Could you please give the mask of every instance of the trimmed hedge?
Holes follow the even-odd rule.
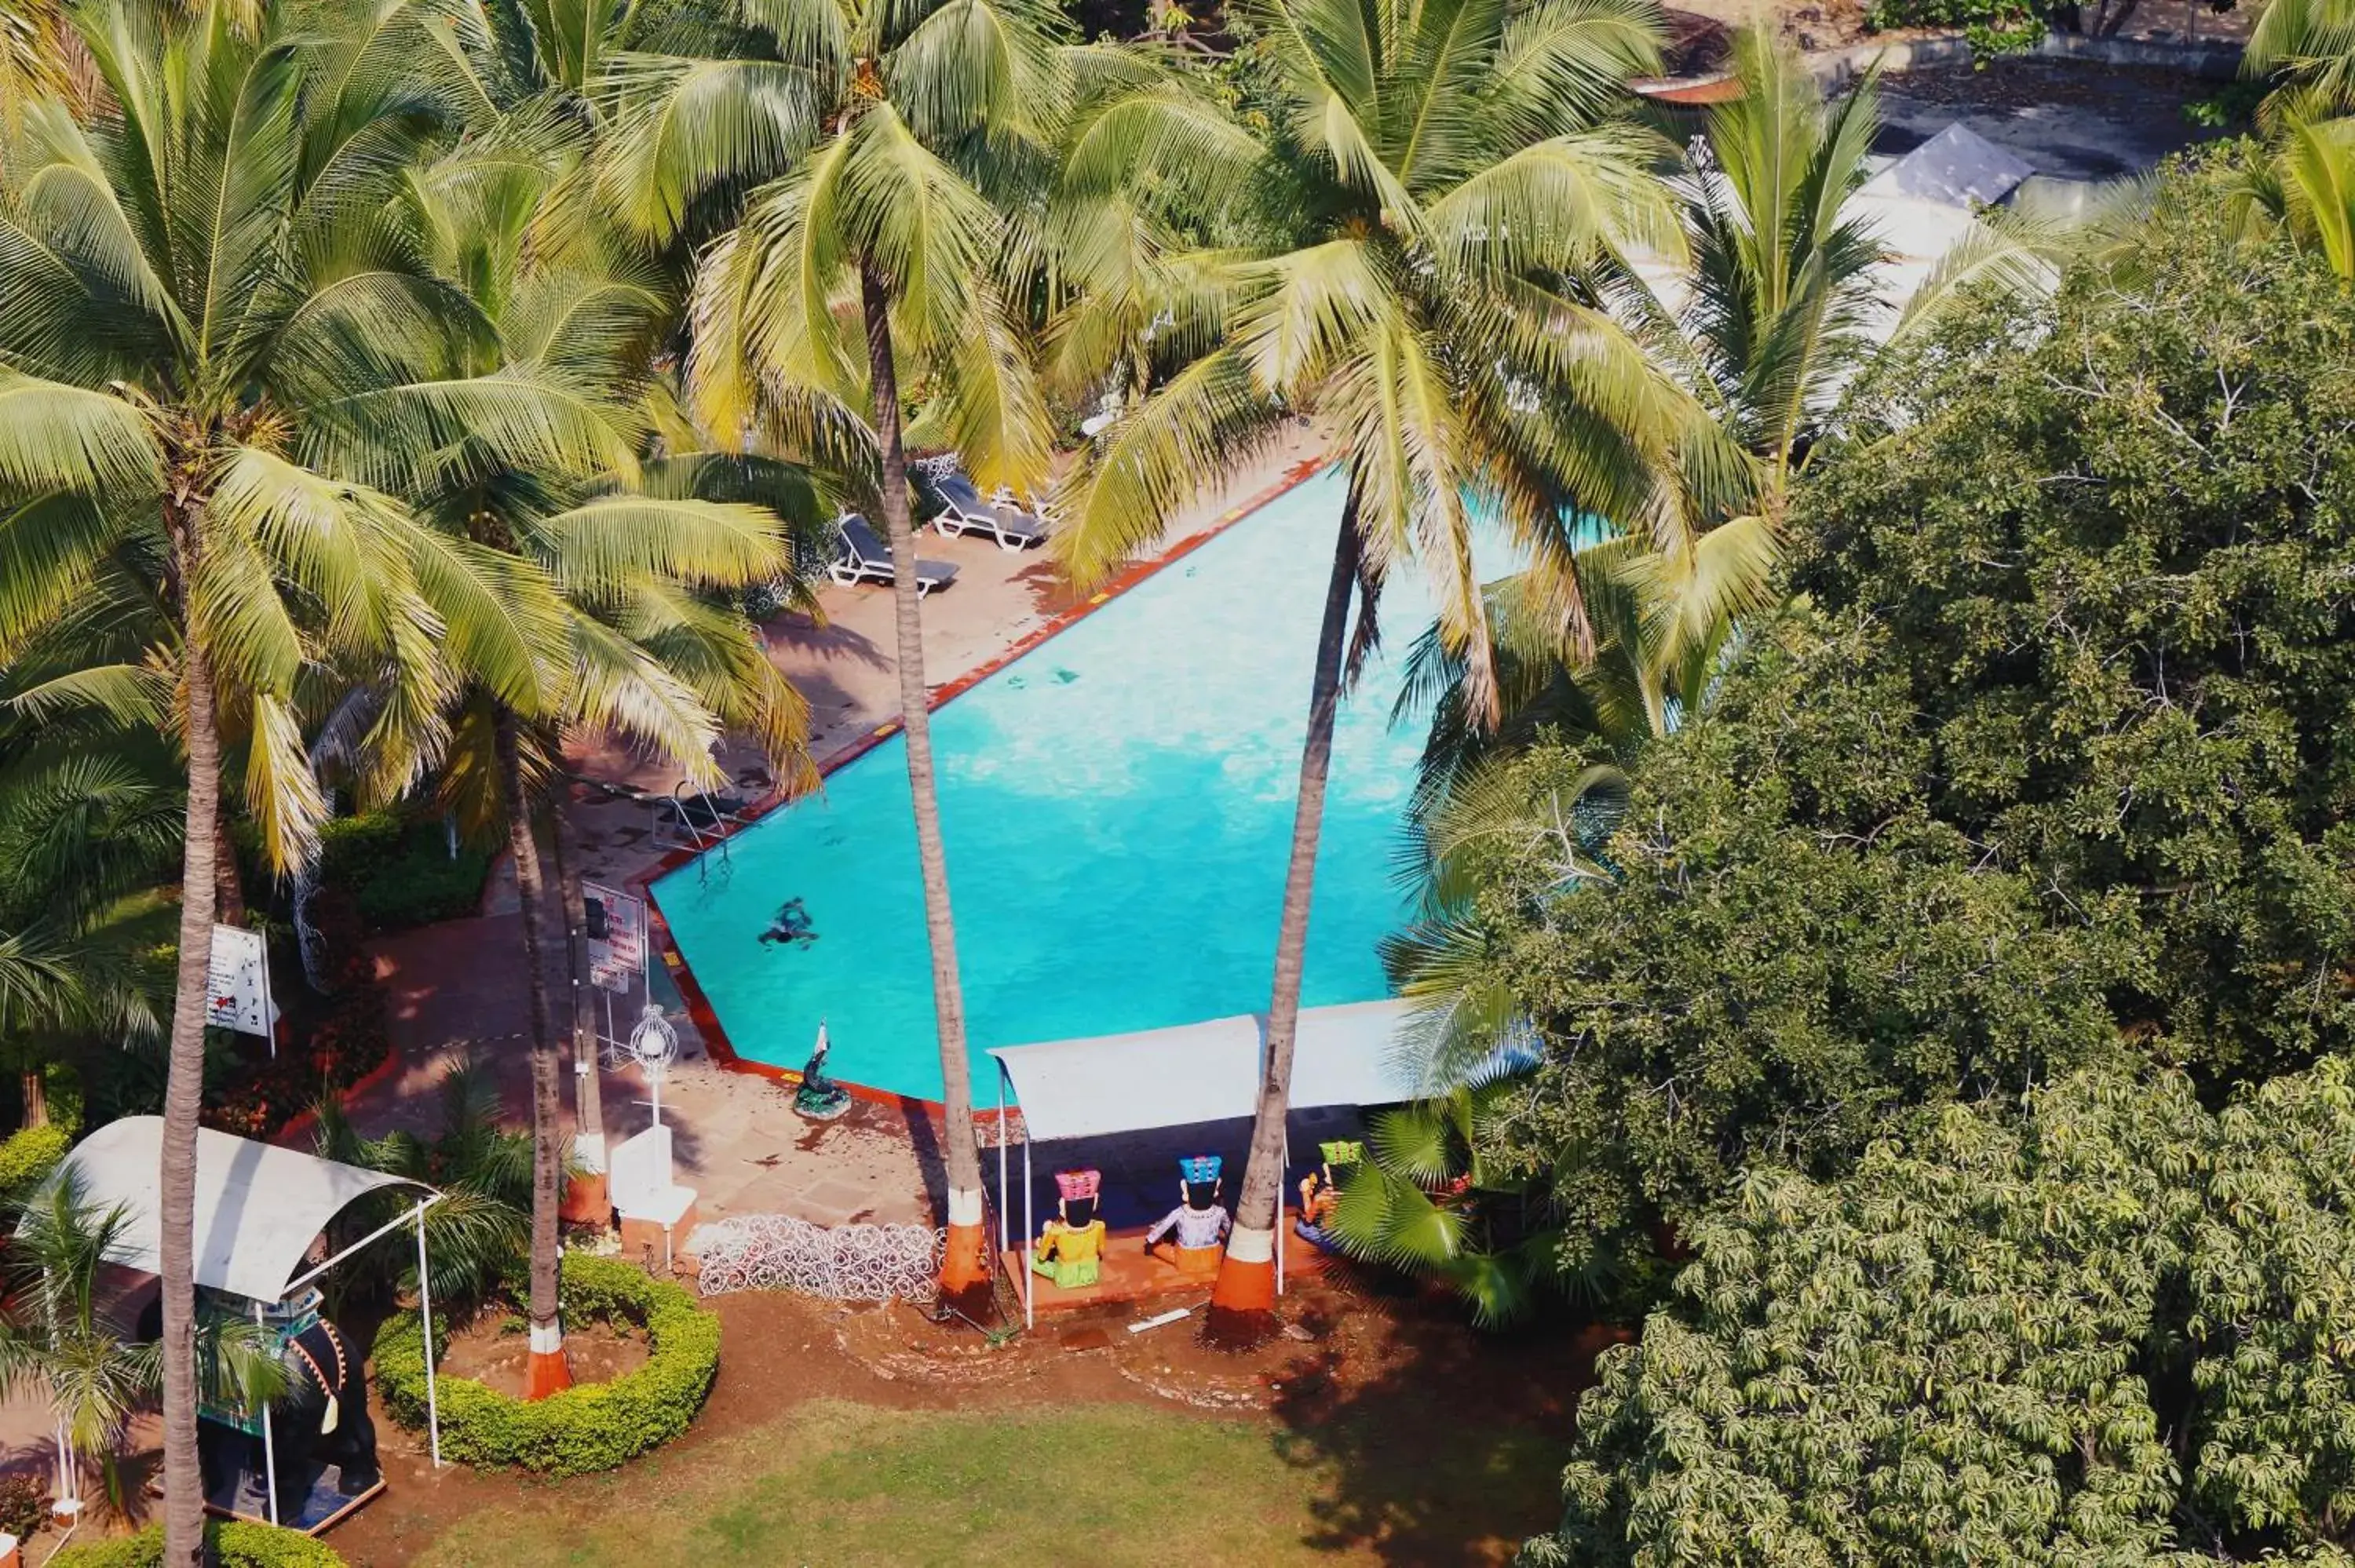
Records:
[[[561,1261],[561,1296],[567,1322],[624,1320],[645,1328],[651,1346],[647,1363],[611,1383],[578,1385],[546,1399],[529,1403],[493,1392],[474,1380],[444,1375],[438,1385],[442,1456],[477,1467],[514,1467],[547,1475],[570,1476],[613,1468],[684,1433],[703,1403],[719,1368],[720,1322],[676,1283],[653,1279],[633,1263],[569,1253]],[[374,1361],[379,1392],[388,1414],[411,1430],[424,1426],[428,1409],[419,1315],[408,1311],[388,1321],[376,1337]],[[436,1361],[446,1350],[446,1330],[436,1320]]]
[[[221,1568],[347,1568],[345,1559],[325,1544],[297,1531],[246,1520],[208,1521],[206,1534]],[[164,1534],[160,1523],[130,1537],[70,1545],[48,1559],[43,1568],[157,1568],[164,1555]]]
[[[40,1127],[22,1128],[0,1142],[0,1193],[27,1189],[49,1174],[72,1146],[72,1133],[54,1122]]]

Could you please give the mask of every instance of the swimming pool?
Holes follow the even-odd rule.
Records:
[[[977,1099],[995,1097],[986,1048],[1189,1023],[1267,1007],[1310,673],[1343,487],[1332,474],[1302,483],[936,710],[932,723]],[[823,793],[762,818],[730,842],[726,863],[672,871],[651,889],[682,956],[741,1057],[799,1067],[822,1017],[830,1022],[830,1071],[847,1081],[931,1099],[943,1093],[902,740],[896,736],[830,775]],[[1405,913],[1392,869],[1423,734],[1389,722],[1409,641],[1429,620],[1428,599],[1413,573],[1394,575],[1381,607],[1390,641],[1339,713],[1302,1000],[1309,1006],[1371,1000],[1387,993],[1375,947]],[[820,939],[807,945],[762,944],[758,938],[791,897],[801,897]]]

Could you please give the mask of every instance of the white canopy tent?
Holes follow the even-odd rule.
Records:
[[[197,1132],[195,1206],[196,1284],[250,1299],[257,1323],[275,1306],[351,1255],[396,1230],[414,1225],[425,1333],[429,1428],[433,1464],[439,1467],[438,1393],[432,1357],[432,1309],[423,1219],[441,1194],[421,1183],[202,1128]],[[123,1118],[98,1128],[69,1152],[51,1181],[75,1181],[82,1199],[101,1210],[120,1209],[126,1219],[120,1249],[111,1261],[149,1274],[161,1274],[160,1188],[163,1167],[163,1119],[153,1116]],[[316,1264],[305,1262],[314,1243],[344,1208],[370,1192],[404,1187],[421,1194],[407,1213]],[[274,1443],[266,1412],[261,1423],[273,1523],[277,1521]]]
[[[999,1138],[1001,1253],[1010,1248],[1007,1139],[1008,1092],[1021,1108],[1024,1129],[1024,1235],[1031,1235],[1031,1145],[1250,1117],[1254,1113],[1264,1048],[1264,1016],[1246,1013],[1167,1029],[990,1049],[1000,1069]],[[1407,1004],[1388,1000],[1301,1010],[1295,1041],[1291,1103],[1295,1108],[1390,1104],[1412,1098],[1423,1090],[1398,1042]],[[1025,1318],[1036,1321],[1031,1279],[1024,1271]],[[1284,1226],[1277,1224],[1278,1290],[1284,1280]]]

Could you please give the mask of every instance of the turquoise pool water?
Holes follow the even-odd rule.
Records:
[[[985,1048],[1188,1023],[1267,1006],[1307,692],[1342,484],[1331,475],[1302,484],[937,710],[932,720],[977,1100],[996,1095]],[[830,776],[823,793],[762,819],[729,845],[729,866],[682,867],[652,890],[686,960],[740,1055],[799,1067],[822,1015],[831,1022],[831,1071],[846,1080],[932,1099],[943,1092],[902,743],[895,737]],[[1400,572],[1384,595],[1387,650],[1344,706],[1338,725],[1303,992],[1307,1006],[1369,1000],[1386,994],[1375,946],[1404,913],[1391,872],[1422,733],[1388,725],[1407,645],[1430,618],[1421,583]],[[757,941],[785,899],[802,897],[820,938],[803,947]]]

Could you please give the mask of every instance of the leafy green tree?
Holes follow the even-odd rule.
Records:
[[[1488,776],[1436,843],[1447,915],[1411,934],[1393,963],[1448,1005],[1431,1038],[1444,1073],[1466,1071],[1517,1021],[1532,1021],[1546,1044],[1542,1065],[1493,1119],[1496,1167],[1543,1181],[1562,1218],[1564,1264],[1582,1267],[1618,1237],[1704,1214],[1750,1162],[1776,1158],[1827,1174],[1856,1157],[1896,1113],[1957,1096],[2011,1092],[2117,1049],[2107,994],[2133,975],[2131,910],[2095,905],[2075,919],[2049,915],[2031,876],[1991,863],[1923,807],[1934,761],[1878,639],[1862,632],[1836,638],[1794,617],[1728,676],[1710,715],[1651,747],[1632,774],[1613,779],[1582,753],[1543,748]],[[1601,791],[1612,805],[1600,818],[1581,810]]]
[[[860,0],[781,0],[745,12],[794,81],[786,143],[800,160],[794,173],[751,192],[740,227],[707,251],[692,310],[697,325],[691,378],[698,417],[723,448],[756,436],[835,467],[879,506],[895,566],[895,663],[922,879],[944,1093],[949,1243],[943,1267],[943,1292],[978,1312],[987,1300],[988,1253],[955,935],[932,747],[907,460],[907,407],[921,378],[926,418],[981,485],[1039,489],[1045,477],[1050,430],[1010,289],[1022,249],[1005,212],[1052,159],[1081,52],[1066,47],[1061,14],[1040,0],[927,0],[894,6]]]
[[[2302,1065],[2350,1041],[2344,955],[2355,932],[2355,843],[2346,825],[2350,648],[2346,595],[2355,470],[2329,433],[2355,416],[2355,333],[2338,279],[2284,243],[2247,243],[2218,205],[2184,202],[2185,223],[2151,242],[2149,281],[2132,291],[2089,267],[2046,308],[1995,310],[1934,337],[1863,406],[1853,440],[1795,493],[1796,582],[1809,604],[1753,638],[1702,720],[1647,747],[1605,832],[1570,810],[1604,755],[1540,750],[1498,784],[1486,830],[1452,842],[1450,927],[1416,933],[1449,966],[1425,975],[1472,1022],[1534,1023],[1548,1057],[1499,1134],[1565,1205],[1570,1253],[1615,1227],[1693,1220],[1760,1159],[1833,1174],[1913,1106],[2019,1088],[2122,1047],[2186,1065],[2208,1092]]]
[[[1433,708],[1421,800],[1428,810],[1481,758],[1525,747],[1542,730],[1607,739],[1624,760],[1700,706],[1744,619],[1762,615],[1781,597],[1781,535],[1789,495],[1849,386],[1883,355],[1920,336],[1982,291],[2033,300],[2051,286],[2047,238],[2028,224],[1975,225],[1901,305],[1888,298],[1883,241],[1855,198],[1871,174],[1867,159],[1881,123],[1874,78],[1830,103],[1803,61],[1763,23],[1737,35],[1733,66],[1741,94],[1712,108],[1672,181],[1688,238],[1689,267],[1604,261],[1595,287],[1640,323],[1644,343],[1751,461],[1694,497],[1715,507],[1681,529],[1649,535],[1621,523],[1595,523],[1575,567],[1595,634],[1591,655],[1581,655],[1573,631],[1549,620],[1547,600],[1516,578],[1491,586],[1499,718],[1485,726],[1465,705],[1465,670],[1434,635],[1417,644],[1414,699]]]
[[[1099,439],[1067,482],[1063,558],[1083,582],[1151,544],[1234,451],[1266,440],[1290,409],[1312,410],[1348,480],[1315,662],[1252,1142],[1209,1326],[1216,1337],[1246,1340],[1266,1332],[1299,989],[1334,718],[1346,683],[1376,641],[1375,605],[1386,574],[1414,564],[1435,585],[1441,639],[1467,672],[1468,706],[1482,723],[1497,717],[1492,631],[1470,550],[1475,516],[1491,516],[1538,561],[1532,582],[1584,651],[1586,626],[1568,558],[1580,515],[1680,521],[1662,492],[1693,410],[1575,280],[1604,253],[1644,241],[1675,246],[1670,206],[1646,165],[1664,149],[1614,117],[1624,82],[1657,58],[1653,15],[1610,0],[1552,0],[1520,7],[1450,0],[1373,12],[1335,0],[1273,0],[1230,13],[1248,42],[1263,136],[1238,145],[1231,132],[1162,101],[1126,157],[1101,159],[1133,181],[1180,161],[1215,171],[1239,207],[1224,223],[1240,239],[1199,272],[1163,268],[1188,287],[1171,319],[1203,318],[1178,334],[1180,362],[1157,369],[1156,389]],[[1074,172],[1103,175],[1095,157],[1074,157]],[[1103,347],[1126,353],[1127,340],[1105,332]]]
[[[1725,1211],[1698,1225],[1674,1303],[1652,1315],[1640,1344],[1604,1352],[1599,1386],[1583,1395],[1561,1530],[1529,1544],[1523,1563],[2088,1563],[2174,1564],[2289,1560],[2343,1563],[2352,1542],[2349,1388],[2349,1156],[2355,1153],[2355,1099],[2346,1059],[2334,1057],[2211,1118],[2183,1076],[2082,1075],[2029,1096],[2024,1106],[1948,1107],[1907,1140],[1880,1143],[1844,1181],[1819,1185],[1774,1168],[1753,1171]]]
[[[1525,1181],[1492,1171],[1482,1149],[1495,1145],[1485,1124],[1516,1086],[1502,1077],[1376,1114],[1368,1131],[1365,1158],[1336,1174],[1339,1194],[1327,1229],[1345,1253],[1440,1282],[1471,1308],[1476,1324],[1492,1329],[1518,1321],[1565,1279],[1555,1265],[1559,1238],[1550,1226],[1553,1207]]]
[[[449,346],[469,330],[464,302],[420,265],[417,237],[390,205],[404,174],[447,122],[411,71],[441,48],[429,23],[410,16],[407,34],[330,4],[293,12],[152,0],[103,0],[69,14],[104,91],[85,120],[53,100],[29,107],[5,157],[0,236],[0,501],[8,514],[9,569],[0,576],[0,648],[74,617],[93,583],[143,584],[152,657],[85,671],[74,694],[144,714],[182,738],[187,767],[177,974],[161,1183],[167,1563],[187,1568],[201,1553],[193,1302],[194,1157],[212,919],[223,713],[248,731],[242,800],[272,867],[290,868],[312,853],[325,801],[310,768],[298,720],[305,694],[360,669],[390,694],[363,747],[363,788],[388,794],[411,781],[453,660],[474,665],[499,633],[479,576],[484,563],[420,524],[389,491],[415,459],[464,437],[526,460],[629,461],[628,448],[553,387],[525,376],[451,376]]]
[[[112,747],[77,734],[69,749],[37,744],[0,773],[0,1050],[23,1078],[27,1126],[47,1122],[44,1070],[80,1037],[104,1033],[112,1045],[161,1033],[161,978],[144,959],[147,950],[170,938],[150,913],[125,902],[161,882],[176,859],[185,807],[155,748],[120,736]]]

